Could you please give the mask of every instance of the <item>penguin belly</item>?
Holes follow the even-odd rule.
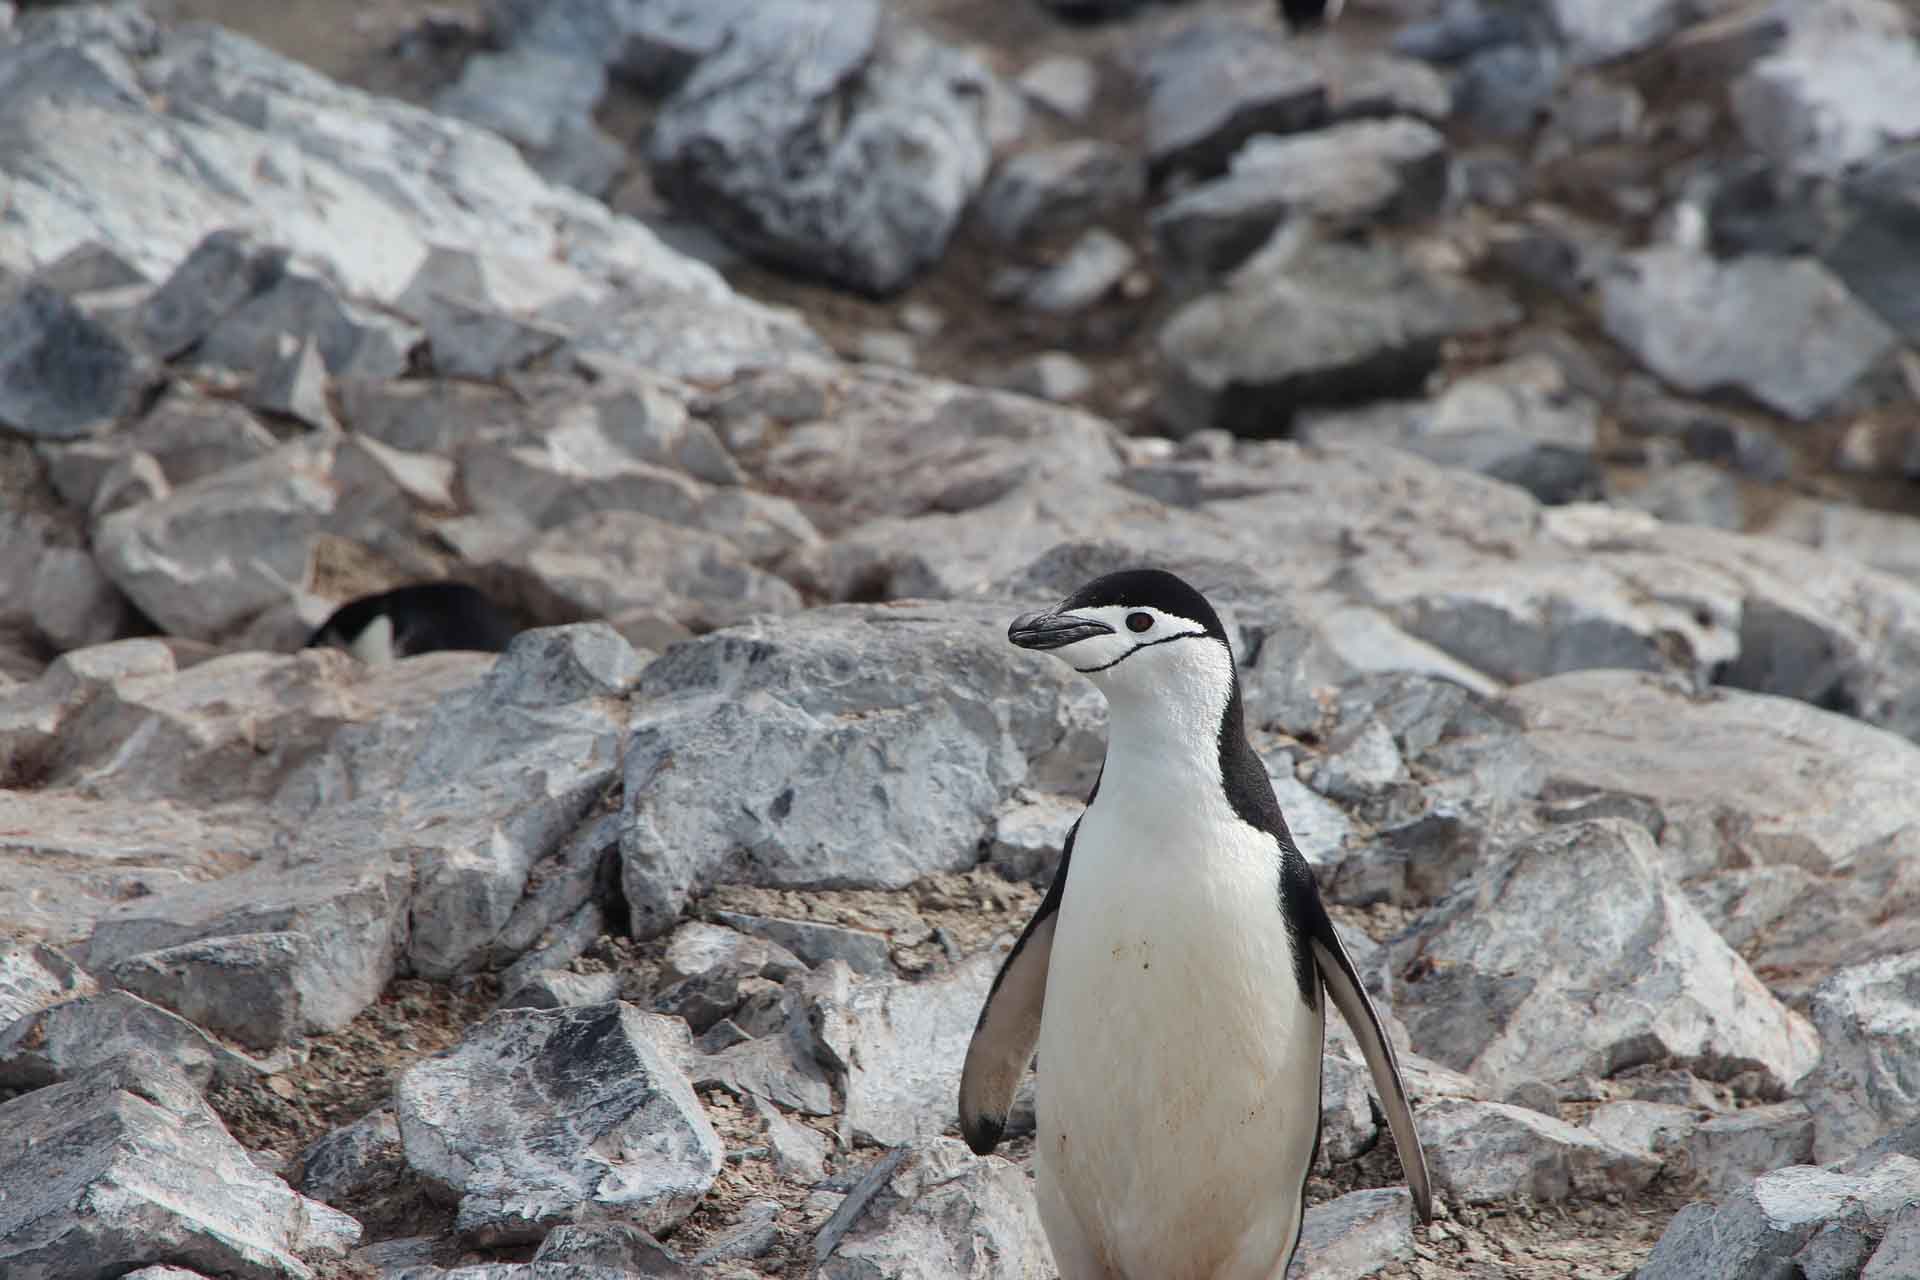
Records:
[[[1318,1135],[1325,1004],[1303,1000],[1280,903],[1277,849],[1272,838],[1238,821],[1224,805],[1200,825],[1170,823],[1148,803],[1090,807],[1082,824],[1054,938],[1044,1005],[1036,1086],[1038,1199],[1063,1280],[1278,1280],[1298,1236],[1303,1185]]]

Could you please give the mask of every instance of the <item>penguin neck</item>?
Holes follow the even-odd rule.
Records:
[[[1251,752],[1245,738],[1240,693],[1227,657],[1224,682],[1215,671],[1181,669],[1171,683],[1145,690],[1118,684],[1106,692],[1109,708],[1109,739],[1101,788],[1149,794],[1190,788],[1218,793],[1237,755]]]

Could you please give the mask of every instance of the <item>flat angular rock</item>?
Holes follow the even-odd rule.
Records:
[[[845,1098],[844,1123],[855,1139],[893,1147],[935,1137],[949,1124],[967,1044],[1002,956],[997,951],[978,954],[940,977],[912,983],[854,980],[849,970],[831,963],[805,985],[817,1052],[838,1075]]]
[[[1920,958],[1908,953],[1840,971],[1815,989],[1810,1011],[1824,1051],[1819,1065],[1801,1092],[1813,1109],[1812,1159],[1824,1164],[1853,1156],[1875,1140],[1920,1112]]]
[[[715,918],[730,928],[768,939],[782,949],[790,952],[811,968],[836,959],[844,961],[855,974],[884,975],[892,972],[890,943],[884,934],[808,920],[794,920],[729,912],[715,912]]]
[[[1861,1272],[1861,1280],[1896,1280],[1900,1277],[1920,1271],[1920,1205],[1909,1204],[1897,1212],[1888,1223],[1886,1233]]]
[[[1407,393],[1416,390],[1436,365],[1443,340],[1500,328],[1518,318],[1512,303],[1480,286],[1429,272],[1388,247],[1363,248],[1282,237],[1242,266],[1224,288],[1181,307],[1161,329],[1158,346],[1169,367],[1158,410],[1164,423],[1178,435],[1216,426],[1245,437],[1287,434],[1294,413],[1302,407]]]
[[[1327,87],[1317,67],[1270,28],[1231,19],[1211,18],[1182,27],[1148,53],[1145,64],[1148,160],[1156,179],[1179,169],[1207,178],[1223,170],[1229,157],[1255,133],[1284,134],[1317,127],[1327,119]]]
[[[1614,1146],[1586,1131],[1531,1110],[1505,1104],[1446,1098],[1422,1108],[1416,1116],[1436,1187],[1455,1203],[1482,1204],[1524,1196],[1539,1201],[1630,1195],[1646,1186],[1660,1170],[1658,1159]]]
[[[1017,653],[1002,640],[1002,612],[939,606],[923,608],[837,608],[740,626],[676,649],[648,668],[627,745],[622,878],[637,937],[668,929],[691,893],[717,882],[748,876],[765,885],[901,886],[933,870],[972,866],[978,842],[999,802],[1058,743],[1065,677]],[[736,861],[742,848],[755,850],[750,868]],[[716,787],[731,797],[724,805],[713,802]]]
[[[1702,1123],[1701,1116],[1689,1107],[1665,1102],[1629,1100],[1604,1103],[1592,1112],[1584,1126],[1597,1137],[1614,1146],[1667,1159],[1683,1148],[1686,1140]]]
[[[980,196],[980,214],[991,234],[1007,244],[1079,229],[1110,216],[1128,217],[1145,195],[1145,170],[1138,157],[1114,143],[1096,139],[1080,139],[1022,151],[1003,162]]]
[[[395,973],[406,942],[412,871],[405,863],[364,850],[355,857],[276,857],[237,875],[157,893],[116,907],[94,927],[88,949],[89,962],[107,973],[126,972],[132,987],[215,1029],[251,1030],[241,1039],[268,1048],[296,1032],[342,1028],[379,996]],[[256,1021],[248,1006],[257,1006],[265,1022]],[[279,1040],[256,1039],[270,1029]]]
[[[1811,1025],[1775,1000],[1669,879],[1646,829],[1613,818],[1559,826],[1484,866],[1459,892],[1443,900],[1392,947],[1396,970],[1405,974],[1397,1003],[1421,1052],[1502,1088],[1530,1080],[1551,1083],[1579,1074],[1605,1076],[1639,1063],[1672,1060],[1707,1074],[1758,1070],[1777,1087],[1790,1088],[1812,1068],[1820,1052]]]
[[[1765,1174],[1720,1204],[1695,1203],[1675,1216],[1639,1273],[1640,1280],[1695,1280],[1703,1276],[1736,1276],[1766,1272],[1748,1270],[1827,1254],[1832,1245],[1823,1228],[1850,1228],[1864,1235],[1877,1234],[1911,1203],[1920,1163],[1904,1155],[1888,1155],[1863,1168],[1846,1172],[1803,1165]],[[1810,1272],[1802,1269],[1802,1274],[1858,1274],[1857,1270]]]
[[[467,59],[458,82],[437,94],[434,105],[439,112],[469,120],[512,140],[542,176],[593,196],[603,196],[625,160],[621,145],[598,128],[591,116],[607,85],[599,56],[573,56],[523,43],[497,53],[479,53]]]
[[[409,1167],[458,1203],[455,1229],[470,1244],[502,1244],[539,1240],[553,1225],[586,1217],[619,1217],[656,1232],[675,1225],[700,1201],[722,1166],[722,1147],[684,1075],[659,1049],[647,1015],[621,1003],[550,1012],[504,1011],[476,1026],[453,1052],[410,1067],[396,1087],[396,1107]]]
[[[730,42],[698,65],[654,120],[649,153],[655,180],[675,202],[700,211],[718,233],[749,252],[783,266],[877,295],[898,290],[941,253],[966,204],[985,176],[989,157],[984,108],[990,74],[982,64],[903,24],[883,25],[878,5],[789,0],[734,25]]]
[[[312,541],[334,509],[338,495],[330,482],[330,453],[305,442],[294,442],[262,458],[174,490],[170,496],[113,513],[95,530],[95,546],[102,568],[145,613],[172,634],[209,640],[309,584]]]
[[[509,592],[539,617],[612,617],[642,609],[697,631],[706,631],[760,615],[798,611],[801,597],[785,581],[750,564],[734,544],[721,536],[684,528],[634,511],[609,510],[588,514],[557,526],[514,554],[508,562],[516,577]]]
[[[136,355],[60,293],[44,284],[30,284],[0,299],[0,424],[34,439],[62,440],[100,433],[134,408],[146,382],[146,371]]]
[[[1691,394],[1734,389],[1798,421],[1814,418],[1844,397],[1894,347],[1895,335],[1881,319],[1852,297],[1833,275],[1813,260],[1752,255],[1725,264],[1681,247],[1666,245],[1628,255],[1601,282],[1602,319],[1608,333],[1669,384]]]
[[[362,1234],[354,1219],[296,1194],[282,1180],[258,1170],[186,1079],[160,1058],[138,1053],[0,1106],[0,1181],[13,1193],[0,1203],[0,1264],[17,1280],[49,1280],[77,1274],[120,1274],[160,1256],[205,1273],[249,1280],[310,1280],[314,1273],[299,1254],[344,1256]]]
[[[190,249],[163,282],[143,303],[135,319],[141,336],[150,351],[159,359],[172,360],[189,351],[227,314],[251,298],[275,286],[286,272],[287,250],[264,243],[240,229],[221,229],[208,234]]]
[[[957,1139],[935,1138],[925,1143],[884,1153],[854,1188],[814,1240],[814,1255],[821,1280],[851,1280],[880,1274],[905,1280],[938,1280],[963,1275],[988,1280],[1040,1280],[1050,1272],[1050,1255],[1025,1175],[1017,1167],[998,1157],[973,1157]]]
[[[1685,1139],[1684,1148],[1692,1172],[1702,1178],[1709,1194],[1723,1196],[1735,1193],[1759,1175],[1790,1166],[1808,1164],[1814,1157],[1815,1124],[1806,1102],[1796,1100],[1775,1104],[1741,1109],[1728,1115],[1710,1118],[1699,1124]],[[1810,1094],[1815,1087],[1802,1086],[1802,1092]]]
[[[409,348],[419,339],[418,331],[401,317],[374,311],[340,296],[326,281],[303,274],[288,273],[226,314],[201,338],[192,351],[193,361],[266,376],[285,358],[279,346],[283,337],[292,337],[296,352],[312,347],[327,373],[336,376],[394,377],[406,371]]]
[[[256,1050],[268,1051],[283,1044],[307,1026],[296,978],[306,962],[307,938],[299,933],[255,933],[198,940],[129,957],[106,971],[112,984],[179,1013],[193,1023]]]
[[[1114,234],[1097,227],[1082,233],[1059,260],[1037,273],[1021,294],[1021,304],[1029,309],[1051,314],[1074,312],[1092,306],[1117,288],[1133,268],[1136,256],[1131,248]]]
[[[1637,53],[1671,35],[1693,16],[1694,8],[1682,0],[1551,0],[1549,11],[1556,30],[1568,44],[1573,58],[1580,63],[1600,63]]]
[[[1315,219],[1337,232],[1381,221],[1411,221],[1433,214],[1447,194],[1446,140],[1431,126],[1409,118],[1380,121],[1362,120],[1285,138],[1258,134],[1232,156],[1227,175],[1189,188],[1152,212],[1151,225],[1164,258],[1178,269],[1205,276],[1229,271],[1261,247],[1280,223],[1293,215]]]
[[[109,991],[76,997],[29,1014],[0,1031],[0,1088],[33,1090],[74,1077],[98,1065],[140,1051],[167,1061],[198,1089],[214,1081],[247,1082],[289,1065],[286,1055],[257,1059],[212,1037],[182,1017],[127,992]]]
[[[405,1167],[397,1118],[390,1103],[383,1105],[360,1119],[332,1131],[311,1143],[299,1156],[299,1188],[303,1194],[325,1203],[334,1204],[355,1201],[392,1183]]]
[[[1414,1256],[1411,1195],[1402,1187],[1353,1191],[1330,1201],[1309,1207],[1304,1214],[1299,1251],[1286,1275],[1297,1280],[1362,1280],[1394,1262],[1403,1262]]]

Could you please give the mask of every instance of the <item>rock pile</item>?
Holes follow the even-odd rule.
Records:
[[[0,1271],[12,1275],[353,1277],[709,1275],[1047,1276],[1016,1104],[1007,1158],[974,1158],[951,1136],[956,1075],[979,1002],[1101,764],[1105,710],[1090,688],[1002,639],[1006,619],[1113,567],[1158,560],[1218,601],[1236,644],[1254,742],[1400,1043],[1447,1220],[1415,1233],[1350,1037],[1330,1036],[1317,1193],[1301,1261],[1312,1276],[1460,1277],[1510,1242],[1495,1213],[1548,1201],[1660,1223],[1664,1238],[1613,1242],[1612,1274],[1901,1276],[1920,1254],[1920,797],[1920,561],[1910,520],[1796,495],[1754,512],[1750,489],[1802,475],[1822,440],[1847,467],[1909,468],[1920,62],[1909,16],[1891,5],[1407,4],[1390,46],[1364,23],[1300,37],[1231,4],[1153,8],[1074,28],[1033,7],[1034,49],[995,48],[912,6],[501,0],[488,41],[424,109],[346,88],[221,27],[165,24],[133,5],[33,7],[0,43],[7,210],[0,241],[0,1195]],[[754,300],[680,248],[689,219],[751,258],[859,292],[914,354],[966,319],[901,294],[956,272],[1028,361],[960,354],[938,374],[843,356],[839,320]],[[503,654],[433,653],[379,668],[298,644],[346,596],[442,577],[482,585],[526,626]],[[1131,352],[1101,376],[1031,336]],[[610,210],[640,170],[658,190],[645,221]],[[615,138],[609,108],[640,101],[646,138]]]

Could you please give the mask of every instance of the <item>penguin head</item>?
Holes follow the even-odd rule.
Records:
[[[1199,592],[1173,573],[1151,569],[1136,569],[1105,575],[1088,582],[1052,609],[1016,617],[1009,629],[1009,641],[1020,647],[1050,652],[1099,686],[1117,711],[1136,704],[1208,708],[1217,715],[1236,689],[1231,643],[1216,613]]]

